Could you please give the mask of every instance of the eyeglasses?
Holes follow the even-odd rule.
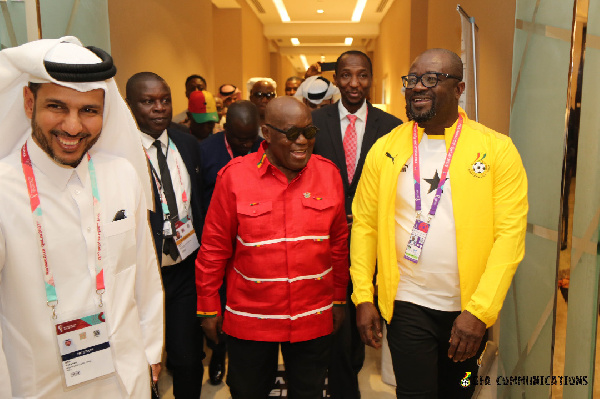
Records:
[[[276,93],[274,92],[259,92],[261,91],[252,93],[252,97],[253,96],[257,98],[262,99],[263,97],[268,99],[269,100],[276,97]]]
[[[300,127],[293,126],[287,130],[283,130],[273,126],[267,123],[266,126],[279,132],[286,135],[286,138],[290,141],[296,141],[301,133],[307,140],[309,140],[315,137],[319,130],[315,125],[309,125],[305,127],[300,128]]]
[[[456,79],[462,81],[461,77],[450,75],[445,73],[435,72],[429,72],[419,76],[415,74],[411,74],[401,77],[403,84],[404,88],[410,89],[414,88],[420,80],[422,85],[426,88],[431,88],[436,87],[440,80],[440,76],[450,79]]]

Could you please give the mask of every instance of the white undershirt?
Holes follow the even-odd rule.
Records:
[[[167,154],[168,136],[165,130],[158,139],[161,143],[162,150],[167,159],[167,163],[170,173],[173,187],[177,203],[177,207],[179,219],[182,219],[187,216],[192,221],[192,216],[190,208],[191,192],[191,185],[190,178],[184,163],[177,149],[174,158],[172,151]],[[158,165],[157,154],[157,149],[153,144],[156,139],[147,134],[142,132],[141,139],[144,147],[149,157],[151,164],[156,172],[160,177],[160,169]],[[170,256],[163,253],[161,265],[166,266],[172,265],[181,262],[181,256],[174,260]],[[188,200],[184,205],[182,199],[182,195],[185,188]],[[181,175],[181,182],[180,180],[178,170],[178,164]]]
[[[461,311],[459,278],[456,245],[456,236],[452,204],[451,177],[449,172],[447,178],[435,217],[431,220],[428,234],[419,260],[417,264],[404,259],[404,253],[416,218],[413,174],[411,157],[399,175],[397,187],[395,221],[396,247],[400,279],[395,299],[413,303],[433,309],[444,311]],[[443,136],[434,136],[430,139],[425,133],[419,145],[422,211],[421,219],[426,221],[438,185],[433,186],[424,179],[432,180],[437,172],[438,180],[441,175],[446,153],[446,144]]]

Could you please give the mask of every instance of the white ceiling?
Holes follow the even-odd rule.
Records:
[[[360,22],[352,22],[351,19],[358,0],[282,0],[291,22],[282,22],[273,0],[211,0],[218,8],[239,8],[237,1],[246,1],[263,24],[265,37],[270,40],[272,49],[288,57],[296,69],[303,73],[305,69],[300,59],[301,54],[305,55],[309,65],[318,61],[331,62],[335,61],[342,52],[352,49],[367,51],[371,40],[379,36],[379,25],[394,0],[367,0]],[[345,37],[353,37],[353,45],[344,45]],[[301,44],[295,47],[291,42],[290,38],[298,38]],[[316,13],[320,8],[324,13]]]

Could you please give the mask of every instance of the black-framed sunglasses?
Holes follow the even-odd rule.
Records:
[[[259,92],[261,91],[252,93],[252,97],[253,96],[257,98],[262,99],[263,97],[268,99],[269,100],[276,97],[276,93],[274,92]]]
[[[303,127],[299,127],[293,126],[287,130],[283,130],[271,125],[272,124],[266,124],[266,126],[281,133],[286,135],[286,138],[290,141],[296,141],[301,133],[307,140],[309,140],[315,137],[319,130],[316,126],[310,125]]]
[[[401,77],[403,84],[404,88],[410,89],[414,88],[418,84],[419,80],[423,86],[427,88],[431,88],[436,87],[441,78],[438,77],[442,76],[448,79],[456,79],[462,81],[462,77],[454,76],[449,74],[437,72],[430,72],[420,75],[411,74]]]

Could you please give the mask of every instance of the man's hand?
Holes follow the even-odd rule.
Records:
[[[207,338],[218,344],[219,340],[219,336],[222,331],[222,316],[221,315],[213,317],[207,317],[203,318],[201,326]]]
[[[348,230],[350,231],[352,227],[353,220],[353,216],[351,213],[350,215],[346,215],[347,221]]]
[[[381,340],[382,336],[380,316],[374,304],[370,302],[365,302],[358,305],[356,309],[357,311],[356,315],[358,331],[359,331],[362,341],[367,345],[377,348],[381,348]]]
[[[486,330],[486,325],[480,320],[469,312],[465,310],[455,319],[451,332],[450,345],[447,356],[455,362],[461,362],[475,356],[481,344],[481,342]]]
[[[161,363],[157,363],[152,365],[151,364],[152,383],[155,384],[157,383],[161,369]]]
[[[342,324],[345,317],[345,309],[346,305],[342,306],[333,306],[332,308],[333,322],[333,333],[336,333],[340,328]]]

